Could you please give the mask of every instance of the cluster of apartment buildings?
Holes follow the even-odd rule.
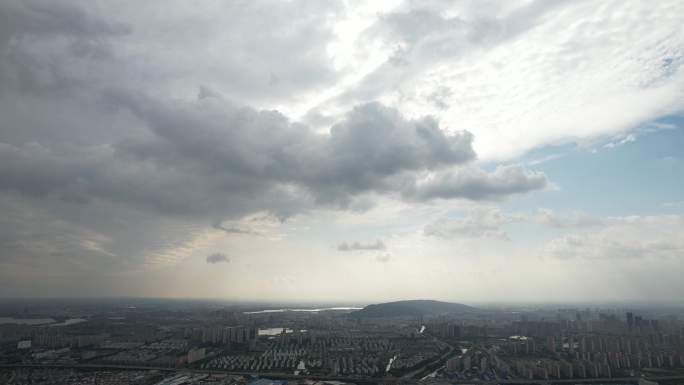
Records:
[[[244,326],[233,326],[213,325],[211,326],[204,326],[184,329],[184,337],[198,342],[212,344],[229,344],[233,343],[238,344],[253,344],[258,336],[258,329],[256,328]]]

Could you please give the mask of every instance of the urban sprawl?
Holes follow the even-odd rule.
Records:
[[[655,308],[635,309],[601,307],[560,309],[556,307],[495,307],[466,311],[365,317],[354,308],[335,308],[312,311],[279,309],[263,311],[254,308],[204,303],[151,303],[134,306],[122,304],[78,304],[57,311],[47,304],[24,306],[5,304],[0,323],[0,384],[155,384],[314,385],[420,383],[429,384],[469,383],[517,383],[592,382],[631,383],[684,378],[684,323],[678,309]]]

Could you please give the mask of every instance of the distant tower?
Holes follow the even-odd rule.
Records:
[[[555,337],[553,336],[548,336],[547,339],[547,350],[550,352],[555,353],[556,351],[556,344]]]
[[[627,312],[626,315],[626,319],[628,330],[632,331],[634,324],[634,317],[632,312]]]

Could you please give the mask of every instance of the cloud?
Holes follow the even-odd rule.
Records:
[[[98,200],[84,201],[49,195],[34,197],[16,192],[1,190],[0,195],[0,210],[4,213],[0,221],[2,232],[0,239],[0,263],[9,263],[2,268],[8,272],[16,271],[17,266],[30,270],[37,278],[50,274],[77,279],[83,274],[123,274],[175,265],[214,242],[221,233],[208,227],[206,220],[168,216],[161,217],[155,214],[117,203]]]
[[[325,117],[324,127],[337,120],[355,105],[378,100],[401,111],[407,117],[435,116],[447,130],[466,128],[475,134],[474,148],[483,159],[507,159],[544,144],[614,136],[642,123],[681,109],[682,72],[680,24],[681,2],[664,0],[655,6],[638,2],[610,3],[598,10],[587,3],[493,1],[486,5],[465,3],[424,3],[368,4],[269,2],[187,5],[180,3],[150,3],[146,7],[75,2],[4,1],[1,10],[0,42],[9,50],[0,65],[5,91],[30,90],[32,96],[62,95],[61,104],[79,96],[91,102],[94,90],[113,86],[136,90],[157,90],[154,94],[183,99],[196,95],[198,85],[205,85],[203,95],[221,95],[237,104],[280,110],[297,122],[303,116]],[[159,34],[154,16],[159,5],[165,7],[165,34]],[[22,113],[8,106],[3,118]],[[575,21],[572,28],[559,28]],[[94,126],[90,131],[108,131]],[[76,111],[89,114],[79,105]]]
[[[604,259],[609,260],[652,259],[669,259],[678,260],[684,258],[684,241],[680,235],[684,229],[684,217],[676,215],[664,215],[660,216],[634,216],[606,218],[600,228],[589,231],[569,233],[549,241],[542,248],[541,254],[561,259],[573,259],[578,258],[590,260]]]
[[[243,3],[207,4],[190,7],[181,3],[150,3],[145,7],[123,4],[102,7],[92,4],[70,1],[55,3],[11,0],[2,4],[3,26],[0,30],[0,39],[14,40],[10,53],[11,58],[16,60],[11,72],[31,73],[31,79],[42,78],[48,82],[38,84],[61,86],[50,79],[53,74],[65,75],[66,79],[77,80],[87,78],[97,85],[104,83],[143,87],[157,86],[174,93],[190,84],[194,86],[207,78],[220,84],[218,88],[230,98],[250,102],[266,102],[275,98],[295,97],[313,87],[328,84],[335,79],[335,70],[324,49],[332,36],[331,26],[324,21],[344,10],[335,4],[258,2]],[[168,23],[165,34],[159,34],[152,17],[163,5]],[[218,44],[224,49],[212,50],[207,47]],[[134,74],[147,74],[143,78],[133,79]],[[34,87],[33,91],[45,91],[47,87]],[[272,76],[279,78],[277,85],[270,81]],[[92,71],[92,64],[98,64],[99,71]],[[257,27],[252,21],[257,19],[263,24]],[[272,65],[277,60],[285,60],[277,66]],[[20,64],[32,64],[23,70]],[[181,56],[177,49],[184,49]]]
[[[110,248],[114,240],[91,228],[51,216],[49,211],[32,205],[24,199],[13,194],[1,193],[0,198],[0,208],[4,214],[0,217],[0,263],[22,264],[31,266],[40,264],[41,261],[49,261],[58,266],[74,271],[88,270],[96,267],[101,268],[111,268],[112,262],[119,259]]]
[[[464,216],[459,218],[444,217],[424,227],[424,235],[448,239],[467,238],[486,238],[508,240],[508,235],[501,228],[501,226],[512,223],[523,221],[526,216],[515,214],[509,214],[503,213],[498,207],[475,207],[466,211]]]
[[[558,216],[553,210],[541,208],[537,210],[538,213],[535,219],[538,223],[548,226],[557,228],[578,227],[597,225],[604,223],[602,219],[591,216],[581,211],[576,211],[570,216],[564,217]]]
[[[46,38],[57,35],[63,35],[81,38],[87,36],[93,37],[125,34],[131,32],[125,24],[114,21],[109,21],[104,18],[94,14],[84,7],[69,2],[53,3],[45,3],[38,1],[21,1],[9,0],[2,3],[0,7],[0,12],[7,17],[2,28],[2,41],[5,42],[13,37],[32,36]]]
[[[359,215],[392,199],[409,205],[437,200],[497,201],[549,187],[546,174],[507,161],[517,154],[547,144],[607,137],[618,144],[641,123],[682,109],[681,1],[609,3],[599,9],[588,2],[399,3],[289,2],[263,1],[191,4],[171,1],[136,3],[53,2],[8,0],[0,3],[0,212],[0,259],[5,277],[15,276],[16,268],[31,269],[24,281],[63,273],[65,283],[78,281],[73,274],[88,272],[94,278],[177,264],[190,257],[206,255],[216,239],[239,242],[251,237],[225,234],[262,234],[269,240],[282,221],[322,211],[352,211]],[[495,222],[481,225],[451,224],[455,236],[495,236],[504,230]],[[274,223],[246,223],[244,217],[264,212]],[[501,161],[495,170],[487,167],[491,160]],[[163,6],[164,20],[155,17]]]
[[[557,153],[555,154],[551,154],[540,158],[532,159],[531,161],[527,162],[528,164],[533,166],[541,164],[565,157],[567,155],[563,153]]]
[[[396,181],[411,181],[427,170],[441,170],[470,161],[474,156],[469,132],[446,135],[432,119],[406,120],[395,110],[376,104],[360,106],[351,111],[345,119],[331,128],[329,135],[316,134],[304,126],[292,122],[277,112],[238,108],[220,101],[166,102],[132,98],[127,94],[116,94],[116,98],[150,126],[153,135],[141,140],[124,140],[117,143],[87,146],[28,143],[20,145],[0,143],[0,188],[10,189],[34,196],[53,194],[63,198],[86,202],[91,199],[104,199],[115,202],[121,202],[165,214],[238,216],[264,210],[286,217],[317,206],[347,207],[357,195],[369,192],[390,193],[403,189]],[[500,167],[491,174],[470,165],[466,172],[445,171],[446,177],[426,182],[401,193],[413,200],[444,198],[491,199],[543,187],[547,181],[543,174],[529,172],[516,167]]]
[[[219,236],[209,226],[229,234],[263,234],[270,231],[261,225],[243,222],[242,218],[257,213],[265,213],[281,220],[322,209],[361,211],[371,208],[368,196],[402,197],[408,202],[434,198],[406,193],[425,172],[444,172],[454,167],[478,168],[473,162],[472,136],[466,132],[446,134],[432,118],[408,120],[395,110],[376,103],[359,106],[326,133],[319,133],[276,112],[236,106],[215,96],[185,101],[151,98],[119,90],[102,92],[100,101],[111,106],[98,119],[112,119],[128,129],[121,138],[103,136],[87,131],[70,138],[66,135],[73,126],[56,118],[52,124],[65,136],[60,139],[39,135],[32,137],[41,140],[25,141],[0,134],[0,189],[10,200],[19,197],[29,206],[41,206],[50,220],[74,224],[52,229],[38,238],[27,233],[16,237],[25,241],[12,248],[12,258],[24,254],[53,269],[62,269],[31,244],[49,240],[60,233],[79,238],[81,228],[89,229],[110,240],[104,247],[113,257],[75,243],[63,252],[104,271],[136,271],[177,264]],[[459,196],[467,199],[504,198],[501,190],[489,195],[485,188]],[[18,215],[11,220],[27,222],[19,228],[31,228],[36,217]],[[14,128],[32,125],[24,117],[12,124]],[[459,197],[458,192],[451,192],[452,197]],[[102,261],[91,261],[97,255]],[[478,173],[486,178],[486,170]]]
[[[206,262],[210,264],[225,263],[229,263],[230,261],[229,257],[222,253],[215,253],[206,257]]]
[[[343,242],[336,247],[340,251],[364,251],[381,250],[385,250],[386,248],[385,244],[382,241],[378,240],[374,243],[369,243],[353,242],[351,243]]]
[[[380,100],[399,107],[409,116],[434,115],[448,127],[469,126],[477,139],[473,145],[481,158],[489,160],[509,159],[539,146],[615,135],[662,116],[680,111],[684,79],[681,49],[683,41],[679,28],[684,5],[676,1],[664,1],[656,7],[640,2],[611,2],[598,10],[587,2],[519,2],[495,1],[486,4],[439,2],[430,3],[412,2],[405,3],[383,14],[367,29],[355,48],[366,53],[363,69],[370,68],[359,81],[344,89],[337,97],[323,101],[315,109],[325,112],[343,111],[340,105],[349,105],[368,100]],[[574,22],[573,28],[562,28]]]
[[[0,28],[0,52],[4,53],[0,61],[0,93],[18,90],[18,94],[44,94],[56,96],[66,96],[65,91],[72,91],[83,86],[83,79],[78,74],[78,69],[86,69],[79,65],[88,60],[105,60],[111,58],[110,44],[113,39],[122,38],[131,32],[126,24],[95,14],[85,7],[70,2],[48,3],[37,1],[19,1],[9,0],[0,4],[0,17],[3,22]],[[66,63],[65,53],[76,60]]]
[[[250,234],[252,235],[259,234],[254,231],[249,229],[245,229],[237,227],[227,227],[221,223],[215,223],[211,226],[216,229],[221,230],[229,234]]]
[[[619,147],[631,143],[635,142],[642,137],[666,130],[673,130],[677,128],[676,125],[655,121],[657,122],[650,122],[633,128],[625,132],[620,133],[607,140],[603,146],[610,149]]]
[[[444,199],[459,198],[465,198],[475,200],[497,200],[515,194],[520,194],[545,188],[549,183],[544,173],[528,170],[518,165],[509,165],[505,166],[498,166],[491,174],[479,168],[459,168],[431,174],[424,178],[416,180],[415,184],[404,191],[404,195],[411,199],[426,200],[440,198]]]
[[[604,145],[605,148],[613,148],[621,146],[626,144],[631,143],[636,141],[636,136],[633,134],[628,134],[626,135],[615,142],[610,142]]]

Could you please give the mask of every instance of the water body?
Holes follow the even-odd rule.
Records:
[[[35,326],[40,325],[48,325],[51,327],[67,326],[87,321],[86,319],[76,318],[71,319],[67,319],[62,322],[56,323],[56,320],[52,318],[26,318],[4,317],[0,317],[0,324],[10,324],[33,325]]]
[[[269,309],[256,311],[244,312],[244,314],[262,314],[273,313],[296,312],[311,312],[334,311],[346,311],[359,310],[362,308],[356,307],[331,307],[327,308],[303,309],[293,309],[289,308],[277,309]]]
[[[34,325],[41,325],[50,324],[56,322],[53,318],[24,318],[4,317],[0,317],[0,324],[11,324]]]
[[[84,322],[88,321],[86,319],[78,318],[74,318],[72,319],[68,319],[60,323],[57,323],[49,325],[51,327],[67,326]]]
[[[397,357],[397,355],[396,355],[391,358],[390,359],[386,367],[386,372],[389,372],[391,368],[392,364]]]

